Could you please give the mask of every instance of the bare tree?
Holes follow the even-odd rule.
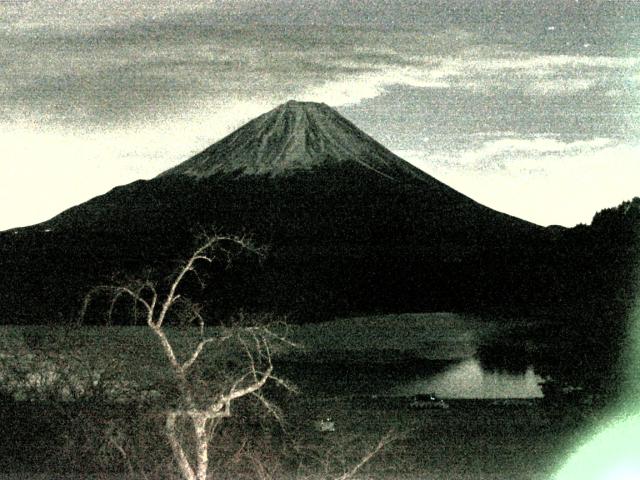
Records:
[[[315,480],[319,479],[336,480],[352,480],[358,477],[363,468],[391,444],[403,438],[406,434],[400,434],[391,428],[373,444],[356,434],[350,434],[327,437],[328,442],[319,444],[307,443],[298,443],[295,447],[299,460],[295,476],[299,480]],[[374,478],[369,475],[364,478]]]
[[[218,329],[215,334],[206,335],[205,322],[200,306],[183,297],[180,291],[187,276],[193,275],[197,281],[204,285],[196,269],[198,265],[230,260],[233,250],[237,249],[260,253],[245,237],[213,235],[205,238],[192,254],[176,271],[167,287],[161,290],[154,282],[148,280],[128,283],[124,285],[103,285],[95,287],[85,298],[81,316],[85,314],[92,297],[98,293],[107,293],[110,298],[109,316],[113,313],[114,306],[121,297],[129,297],[158,341],[167,360],[179,393],[179,400],[176,406],[168,407],[165,413],[165,430],[176,463],[185,480],[207,480],[209,467],[209,445],[212,432],[221,420],[232,415],[232,404],[241,397],[254,396],[273,414],[279,418],[279,411],[259,392],[270,380],[288,388],[286,383],[273,375],[272,350],[274,344],[288,341],[265,325]],[[244,356],[243,368],[218,389],[201,388],[202,384],[192,372],[206,349],[217,347],[234,339]],[[181,321],[197,326],[199,331],[199,339],[191,349],[180,354],[167,334],[166,326],[171,313],[179,304]],[[190,426],[195,443],[184,436],[178,427],[179,422],[185,422]]]

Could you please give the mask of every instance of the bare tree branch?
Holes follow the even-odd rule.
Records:
[[[176,290],[187,273],[194,270],[196,262],[200,260],[211,263],[215,257],[212,255],[206,255],[206,251],[211,251],[213,247],[218,246],[225,241],[229,241],[236,244],[241,247],[249,248],[249,243],[246,239],[232,236],[214,236],[209,238],[205,243],[195,250],[195,251],[182,268],[179,269],[176,277],[171,284],[169,291],[162,305],[161,310],[155,322],[158,326],[162,326],[168,311],[177,298]]]
[[[272,374],[270,378],[271,381],[277,384],[286,390],[293,393],[299,393],[299,390],[297,386],[292,383],[291,383],[286,380]]]
[[[84,319],[89,305],[92,299],[99,293],[106,293],[111,295],[112,299],[108,313],[110,317],[113,311],[115,303],[119,298],[125,295],[129,296],[137,303],[142,304],[147,311],[149,315],[152,315],[153,309],[151,305],[138,294],[128,287],[122,286],[101,285],[93,288],[86,294],[80,314],[80,320]],[[155,307],[155,303],[152,299],[152,302]]]
[[[376,446],[372,450],[365,454],[357,464],[347,472],[341,476],[336,478],[335,480],[348,480],[352,479],[359,470],[366,464],[376,455],[387,445],[396,439],[393,431],[389,431],[386,435],[382,437]]]
[[[281,411],[275,405],[270,402],[262,395],[257,391],[250,394],[258,399],[265,408],[281,425],[285,425],[283,420]]]
[[[186,371],[190,368],[197,359],[202,352],[205,346],[210,343],[212,343],[217,340],[213,338],[207,338],[207,339],[200,341],[192,354],[190,358],[181,365],[182,370]]]
[[[118,300],[123,294],[123,292],[116,292],[112,297],[109,308],[107,316],[108,322],[110,325],[112,322],[112,318],[115,306]],[[135,305],[137,305],[137,302],[134,302]]]
[[[230,392],[227,396],[223,397],[223,403],[229,403],[233,400],[237,399],[252,393],[262,388],[271,377],[271,374],[273,370],[273,366],[271,364],[266,371],[260,374],[261,376],[258,380],[251,384],[238,390],[234,390]]]
[[[301,349],[302,345],[294,342],[286,338],[286,336],[281,335],[277,334],[267,327],[263,327],[262,330],[264,333],[272,339],[277,341],[280,343],[287,345],[296,349]]]
[[[108,441],[118,452],[122,458],[125,463],[132,479],[137,476],[132,464],[124,448],[116,438],[113,434],[108,434]],[[144,471],[140,471],[139,474],[146,480],[148,480],[148,478]]]
[[[178,384],[181,396],[181,407],[166,411],[165,429],[173,454],[184,480],[206,480],[209,461],[208,447],[211,433],[221,419],[231,416],[231,404],[239,398],[250,395],[258,399],[272,415],[281,421],[281,415],[277,408],[257,392],[272,378],[277,384],[289,387],[284,381],[273,376],[272,352],[269,343],[273,341],[294,346],[283,337],[265,328],[248,327],[242,328],[234,335],[233,330],[225,332],[219,337],[204,337],[205,320],[201,313],[200,306],[181,296],[179,290],[187,274],[191,271],[203,288],[205,284],[196,270],[197,264],[218,261],[221,254],[229,264],[233,252],[229,245],[256,253],[262,254],[244,237],[216,235],[207,238],[176,271],[169,281],[166,292],[160,295],[155,284],[148,280],[121,286],[100,285],[92,289],[85,298],[81,313],[83,319],[93,297],[101,292],[111,295],[108,313],[109,319],[113,314],[116,304],[121,297],[128,296],[134,300],[134,314],[137,319],[137,307],[141,305],[146,313],[146,322],[158,340]],[[213,401],[196,388],[197,383],[190,370],[202,355],[206,347],[214,343],[220,344],[235,337],[246,355],[247,363],[245,374],[239,374],[226,392],[218,395]],[[181,363],[163,327],[169,313],[178,300],[185,304],[186,324],[197,323],[201,339]],[[177,422],[182,418],[190,419],[196,442],[193,463],[189,459],[177,428]],[[124,453],[120,445],[119,452]]]

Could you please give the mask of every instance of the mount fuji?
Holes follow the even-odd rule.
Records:
[[[211,285],[203,300],[216,312],[229,312],[238,308],[285,313],[302,322],[341,315],[411,311],[475,311],[520,309],[551,302],[557,293],[558,277],[551,254],[558,229],[547,229],[485,207],[396,156],[333,109],[324,104],[290,101],[260,116],[198,154],[154,178],[125,185],[68,210],[37,226],[0,233],[1,264],[0,297],[4,318],[11,322],[52,322],[75,315],[88,288],[119,275],[137,276],[147,269],[168,271],[192,248],[194,232],[205,231],[250,235],[256,244],[268,246],[269,254],[260,265],[242,260]]]

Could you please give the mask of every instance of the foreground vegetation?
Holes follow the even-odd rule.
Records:
[[[495,323],[449,314],[410,315],[356,319],[293,328],[268,315],[239,314],[228,326],[208,327],[200,306],[182,296],[183,279],[191,281],[189,291],[202,282],[195,264],[221,262],[235,253],[231,249],[253,250],[250,245],[238,237],[209,237],[165,281],[133,280],[96,286],[85,299],[82,319],[96,296],[109,321],[121,299],[126,299],[134,322],[144,327],[5,327],[0,348],[1,419],[5,471],[70,473],[135,479],[208,480],[215,478],[329,478],[347,480],[359,474],[382,478],[545,478],[563,439],[593,411],[576,403],[534,402],[496,405],[477,401],[456,402],[454,408],[441,411],[415,412],[400,398],[354,397],[347,385],[344,395],[327,396],[321,378],[302,392],[277,372],[277,364],[312,358],[317,361],[368,362],[408,362],[417,365],[424,359],[454,360],[485,352],[481,347],[498,331]],[[326,422],[339,430],[318,428],[318,420],[329,418]],[[526,342],[516,356],[531,354]]]
[[[210,442],[211,478],[266,479],[313,479],[341,478],[390,431],[402,432],[394,442],[389,443],[357,473],[356,478],[389,479],[439,478],[461,479],[548,479],[585,426],[591,422],[592,410],[586,406],[566,404],[560,405],[538,401],[529,404],[495,405],[489,401],[453,400],[447,410],[415,410],[401,400],[385,402],[369,398],[329,399],[311,394],[278,399],[286,408],[282,423],[276,422],[256,402],[242,402],[235,415],[217,429]],[[176,480],[180,478],[163,431],[163,413],[144,402],[113,405],[90,402],[57,403],[47,402],[3,402],[0,411],[0,440],[3,453],[0,473],[18,472],[27,475],[43,473],[60,478],[75,474],[82,478],[163,479]],[[312,420],[330,415],[336,426],[336,432],[318,432]]]
[[[355,474],[363,478],[546,479],[578,435],[598,412],[593,406],[546,400],[497,405],[490,401],[450,400],[448,410],[414,410],[405,399],[367,396],[327,395],[325,384],[307,384],[298,394],[267,385],[263,395],[279,408],[279,419],[270,414],[256,397],[242,399],[234,408],[234,415],[217,425],[209,441],[210,478],[341,478],[378,446],[391,430],[396,441],[388,443]],[[0,472],[34,475],[45,471],[59,478],[76,473],[80,479],[93,474],[98,478],[181,479],[164,432],[165,397],[173,388],[162,351],[146,327],[24,327],[2,327],[1,345],[3,401],[0,413],[2,462]],[[322,362],[321,352],[340,345],[335,338],[347,335],[359,337],[361,351],[367,352],[389,325],[404,321],[421,334],[406,344],[412,354],[412,346],[453,342],[462,355],[485,333],[496,330],[488,322],[478,322],[463,330],[466,319],[454,316],[428,314],[366,319],[285,328],[293,340],[315,343],[317,350],[285,348],[275,351],[276,369],[294,353],[294,360],[304,354]],[[204,350],[201,360],[211,373],[241,353],[228,345],[217,351]],[[175,327],[166,331],[177,352],[185,352],[198,342],[199,333]],[[331,416],[337,431],[319,432],[315,420]],[[424,357],[448,355],[454,350],[426,348]],[[381,346],[396,355],[393,337]],[[221,335],[222,329],[211,327],[204,331],[207,336]],[[189,430],[180,433],[190,439]],[[332,335],[319,342],[330,330]],[[207,379],[207,369],[200,371]]]
[[[227,263],[240,252],[262,253],[243,237],[214,235],[204,237],[185,261],[165,280],[131,279],[94,286],[85,297],[79,320],[83,321],[95,299],[106,312],[106,318],[110,323],[119,300],[128,301],[132,323],[142,322],[155,344],[151,358],[160,356],[162,360],[151,363],[162,368],[153,376],[136,362],[123,366],[127,370],[143,371],[136,380],[124,376],[117,357],[87,358],[80,355],[78,348],[70,348],[74,337],[63,329],[65,352],[47,339],[29,332],[21,352],[16,344],[3,355],[0,371],[6,403],[20,413],[19,402],[34,401],[52,408],[53,423],[43,424],[39,432],[71,446],[62,450],[100,452],[110,446],[120,454],[130,476],[147,477],[148,467],[140,458],[153,458],[152,468],[163,467],[161,473],[152,471],[153,477],[180,478],[187,480],[206,480],[216,473],[223,478],[240,478],[243,471],[228,473],[237,469],[219,465],[243,453],[247,443],[256,439],[256,432],[243,434],[241,430],[254,423],[262,424],[260,413],[242,410],[248,400],[256,400],[263,412],[283,428],[284,418],[280,410],[265,393],[269,387],[275,386],[293,393],[296,388],[274,374],[273,357],[280,347],[297,347],[284,334],[274,331],[270,315],[241,316],[229,326],[221,326],[213,331],[206,331],[206,319],[201,306],[185,295],[185,283],[196,282],[205,287],[197,268],[202,264]],[[348,480],[391,440],[385,436],[357,462],[335,478]],[[281,455],[273,454],[267,463],[251,455],[241,463],[254,465],[253,471],[263,476],[280,463]],[[78,431],[73,422],[87,415],[80,429],[89,428],[88,443],[70,433]],[[113,414],[108,413],[118,404],[128,407],[124,420],[118,410]],[[228,419],[234,419],[241,429],[221,438],[233,425]],[[277,448],[279,442],[265,442],[259,450],[263,456],[266,447]],[[38,418],[37,411],[32,411],[22,419]],[[244,441],[237,450],[228,451],[239,440]],[[25,443],[24,450],[29,453],[35,448]],[[82,461],[84,471],[91,465],[86,461]],[[108,462],[103,466],[108,471],[113,462]],[[67,428],[55,430],[60,422]],[[304,453],[291,458],[305,459]],[[167,329],[171,322],[179,328]],[[96,435],[92,431],[97,418]],[[18,430],[30,430],[18,425]]]

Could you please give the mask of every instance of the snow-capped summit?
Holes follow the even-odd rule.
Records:
[[[425,174],[398,157],[359,129],[335,110],[323,103],[301,102],[291,100],[256,118],[229,135],[183,163],[161,174],[160,176],[182,174],[197,177],[208,177],[219,174],[254,175],[286,175],[301,171],[341,164],[357,165],[392,179],[399,180],[405,175],[430,178]]]

